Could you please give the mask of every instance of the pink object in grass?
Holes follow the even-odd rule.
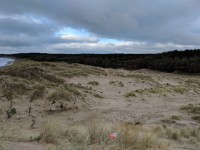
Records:
[[[111,133],[109,136],[109,137],[111,140],[115,140],[117,137],[117,133]]]

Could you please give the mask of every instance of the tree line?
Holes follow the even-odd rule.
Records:
[[[107,68],[121,68],[129,70],[144,69],[142,68],[148,69],[157,70],[165,72],[176,72],[174,71],[189,73],[200,73],[200,49],[195,49],[193,50],[188,50],[180,51],[176,50],[168,52],[165,52],[157,54],[58,54],[36,53],[25,53],[6,55],[10,57],[21,58],[39,61],[62,62],[73,63],[77,63],[95,66]],[[5,58],[5,55],[1,55],[0,56],[4,56]]]

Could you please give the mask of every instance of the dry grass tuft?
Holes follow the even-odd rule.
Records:
[[[141,126],[137,126],[133,124],[125,123],[118,126],[114,126],[98,124],[93,124],[88,127],[74,127],[70,128],[66,131],[66,135],[70,142],[72,143],[73,147],[78,147],[78,149],[88,149],[91,147],[97,149],[112,149],[123,150],[136,149],[140,150],[151,149],[164,149],[167,145],[165,142],[160,139],[159,138],[157,134],[154,130],[148,129]],[[116,140],[110,140],[109,135],[109,134],[113,132],[116,132],[118,136],[117,136]]]
[[[112,85],[116,86],[123,87],[125,86],[123,82],[119,81],[110,81],[109,84]]]
[[[41,142],[50,143],[56,143],[58,141],[60,134],[61,136],[61,131],[59,125],[54,121],[50,121],[46,123],[45,123],[39,131],[39,139]]]
[[[4,68],[0,71],[0,75],[8,75],[12,77],[16,77],[29,80],[36,81],[44,82],[45,81],[55,83],[64,83],[64,79],[61,78],[54,74],[52,71],[45,68],[40,64],[42,63],[31,61],[20,61],[16,63],[15,63],[12,65]]]
[[[3,145],[0,140],[0,150],[5,150]]]
[[[58,89],[52,93],[48,98],[50,101],[55,101],[60,100],[71,101],[73,99],[73,95],[69,92],[66,90],[62,89]]]
[[[162,149],[166,147],[166,143],[158,137],[158,133],[151,129],[145,128],[144,127],[135,125],[131,123],[125,123],[120,126],[119,127],[120,138],[119,141],[120,142],[119,144],[128,149],[138,149],[142,150],[149,149]]]
[[[30,102],[33,102],[31,101],[35,100],[39,98],[42,98],[45,94],[45,86],[40,84],[37,84],[32,87],[34,90],[31,94],[30,98]]]
[[[143,94],[154,94],[165,95],[167,93],[174,93],[183,94],[189,91],[187,90],[189,89],[183,88],[185,87],[175,86],[169,86],[165,85],[167,86],[154,87],[152,88],[138,89],[134,91],[132,91],[126,94],[125,96],[128,97],[132,97],[137,95],[138,94],[142,95]]]
[[[183,110],[189,113],[196,114],[200,115],[200,104],[188,104],[187,106],[183,106],[179,109],[182,110]]]
[[[99,84],[99,82],[95,81],[90,81],[87,83],[93,86],[98,86]]]

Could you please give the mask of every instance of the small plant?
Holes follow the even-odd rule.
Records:
[[[196,114],[200,115],[200,104],[188,104],[187,106],[183,106],[179,109],[182,110],[187,111],[189,113]]]
[[[116,81],[110,81],[109,84],[111,84],[111,85],[116,83],[114,82]]]
[[[200,123],[200,115],[195,115],[197,116],[192,116],[192,119],[195,120]]]
[[[124,96],[127,97],[136,97],[136,95],[134,91],[128,93]]]
[[[60,134],[60,129],[56,122],[50,121],[46,123],[42,126],[42,127],[39,132],[39,136],[38,139],[39,140],[42,142],[49,143],[56,143],[57,141],[57,139]]]
[[[175,115],[170,118],[173,120],[180,120],[180,116],[175,116]]]
[[[82,86],[77,86],[73,84],[65,84],[64,87],[64,89],[70,93],[71,93],[75,95],[81,95],[81,94],[78,89],[78,88],[82,88]]]
[[[7,119],[9,119],[14,115],[16,114],[16,109],[14,108],[9,108],[7,111]]]
[[[41,98],[44,96],[45,92],[45,86],[38,84],[33,87],[34,91],[32,93],[30,97],[30,102],[31,102],[36,99]]]
[[[174,87],[174,90],[176,93],[183,94],[188,91],[186,88],[184,88],[177,86],[178,87]]]
[[[124,87],[124,83],[120,81],[119,83],[118,81],[118,85],[121,87]]]
[[[125,86],[123,82],[119,81],[110,81],[109,84],[112,85],[116,86],[123,87]]]
[[[70,92],[66,91],[68,90],[59,89],[55,91],[47,98],[51,101],[60,100],[62,100],[71,101],[73,97],[72,93],[71,95]]]
[[[5,150],[1,143],[0,141],[0,150]]]
[[[99,82],[95,81],[91,81],[87,83],[93,86],[98,86],[99,84]]]
[[[102,99],[103,97],[104,99],[104,97],[98,94],[93,94],[94,97]]]
[[[11,108],[10,111],[10,112],[12,115],[16,114],[16,109],[15,108]]]

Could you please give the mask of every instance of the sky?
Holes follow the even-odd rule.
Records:
[[[101,54],[108,53],[157,53],[165,51],[174,50],[195,49],[200,48],[200,0],[115,0],[0,0],[0,53],[27,53],[32,52],[78,54],[81,53],[97,53]]]

